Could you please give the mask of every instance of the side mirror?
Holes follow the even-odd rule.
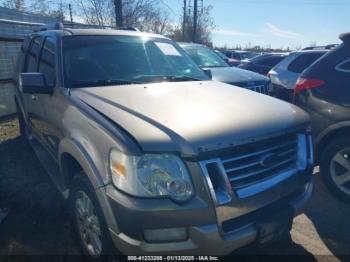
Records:
[[[212,73],[210,69],[202,69],[205,74],[211,79],[212,79]]]
[[[43,74],[35,72],[36,73],[21,73],[20,76],[19,83],[20,89],[23,93],[36,94],[51,94],[53,89],[53,87],[46,84],[45,78]]]

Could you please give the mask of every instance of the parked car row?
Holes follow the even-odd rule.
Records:
[[[309,113],[312,123],[315,152],[315,163],[320,165],[321,174],[326,185],[334,194],[342,200],[350,203],[350,39],[350,34],[343,34],[340,38],[344,42],[340,45],[332,45],[306,48],[289,54],[264,54],[242,62],[238,67],[263,74],[267,74],[271,81],[272,87],[269,93],[279,99],[294,103]]]
[[[309,113],[312,123],[315,152],[315,163],[320,165],[320,171],[326,186],[338,197],[342,200],[350,204],[350,33],[339,36],[343,43],[335,48],[328,51],[321,57],[303,71],[296,82],[294,89],[294,103]],[[306,66],[311,62],[307,59]],[[317,56],[321,55],[317,52]]]
[[[185,50],[196,64],[205,71],[210,72],[211,79],[221,82],[245,88],[264,94],[268,95],[271,88],[270,82],[268,78],[256,73],[246,70],[241,69],[236,67],[231,67],[221,59],[217,55],[213,50],[203,45],[198,44],[186,43],[179,43],[181,47]]]
[[[21,135],[31,146],[71,209],[72,217],[84,253],[94,260],[104,259],[104,255],[120,252],[131,255],[148,254],[201,254],[226,255],[239,248],[254,243],[262,245],[289,234],[294,217],[302,211],[313,193],[313,149],[309,116],[299,107],[264,94],[259,90],[247,90],[252,83],[265,86],[268,80],[263,76],[237,68],[231,68],[213,51],[198,45],[178,44],[163,36],[133,31],[90,29],[67,29],[60,23],[28,35],[21,48],[14,79],[16,84],[15,101],[17,106]],[[229,84],[211,80],[210,75]],[[300,94],[311,90],[304,88]]]

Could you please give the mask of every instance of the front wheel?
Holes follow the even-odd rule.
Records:
[[[325,149],[322,155],[321,160],[320,169],[322,177],[326,185],[334,195],[338,197],[341,200],[350,204],[350,137],[346,137],[341,139],[337,139],[330,143]]]
[[[91,261],[106,261],[110,258],[106,255],[112,255],[112,243],[103,215],[92,186],[86,177],[85,173],[81,172],[80,174],[76,175],[73,179],[70,203],[75,227],[78,234],[81,246],[84,253]]]

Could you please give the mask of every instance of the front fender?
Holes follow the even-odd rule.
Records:
[[[62,155],[66,153],[70,154],[79,164],[82,168],[84,172],[87,176],[92,185],[95,190],[96,195],[102,211],[107,223],[108,227],[113,228],[117,232],[119,232],[119,228],[115,219],[113,213],[112,209],[108,201],[106,193],[105,185],[102,178],[88,153],[86,151],[78,142],[73,139],[64,138],[59,145],[59,166],[62,175]],[[67,188],[69,188],[67,177],[64,178]],[[69,190],[68,194],[64,197],[69,198]]]
[[[61,174],[65,175],[62,168],[62,154],[67,153],[73,157],[77,161],[84,171],[92,185],[96,189],[104,186],[104,182],[95,165],[93,161],[89,155],[83,147],[76,141],[72,139],[63,138],[59,145],[59,166]],[[67,177],[64,178],[67,187],[68,189],[68,184]]]

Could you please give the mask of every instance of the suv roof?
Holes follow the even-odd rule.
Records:
[[[40,29],[34,33],[39,34],[49,35],[48,34],[69,35],[122,35],[131,36],[150,37],[170,39],[161,35],[143,32],[137,31],[136,29],[130,28],[113,29],[111,28],[106,29],[88,28],[76,28],[64,27],[64,25],[60,23],[54,23],[56,24],[41,27]],[[75,26],[72,23],[71,26]]]

